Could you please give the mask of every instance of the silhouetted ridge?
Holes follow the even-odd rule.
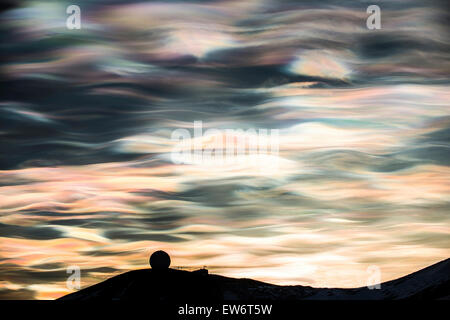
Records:
[[[229,300],[292,300],[305,299],[322,300],[326,299],[359,300],[406,299],[450,299],[450,258],[438,263],[404,277],[381,284],[381,289],[375,289],[371,290],[366,287],[352,289],[324,288],[314,288],[306,286],[280,286],[249,279],[238,279],[209,274],[204,269],[191,272],[171,269],[161,270],[144,269],[127,272],[92,286],[64,296],[59,300],[145,300],[150,303],[161,301],[172,302],[176,301],[185,302],[209,302]]]

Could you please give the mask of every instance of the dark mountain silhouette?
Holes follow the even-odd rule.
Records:
[[[210,274],[204,269],[191,272],[172,269],[160,270],[146,269],[131,271],[111,278],[105,281],[62,297],[60,300],[69,301],[124,300],[145,300],[151,303],[160,302],[214,302],[238,300],[387,300],[410,299],[450,299],[450,258],[401,278],[382,283],[380,289],[369,289],[365,287],[350,289],[328,288],[315,288],[307,286],[280,286],[249,279],[239,279]]]

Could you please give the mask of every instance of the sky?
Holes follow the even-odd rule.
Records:
[[[0,299],[54,299],[73,291],[66,286],[68,266],[80,266],[82,288],[130,270],[148,267],[148,256],[158,248],[170,253],[173,268],[192,270],[206,266],[211,273],[235,277],[246,277],[278,284],[295,284],[319,287],[365,287],[371,266],[379,268],[382,282],[397,278],[450,257],[450,170],[449,11],[445,1],[286,1],[264,0],[213,1],[59,1],[17,1],[0,16]],[[240,163],[175,163],[170,156],[175,144],[171,134],[179,128],[193,132],[194,121],[202,121],[203,129],[278,129],[279,149],[277,155],[244,158]],[[373,3],[381,7],[381,29],[369,30],[366,25],[367,7]],[[67,7],[73,3],[81,7],[81,29],[66,29]],[[275,161],[279,167],[262,171]]]

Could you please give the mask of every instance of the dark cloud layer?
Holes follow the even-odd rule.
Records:
[[[300,2],[268,2],[259,9],[227,23],[247,33],[255,32],[254,36],[244,36],[242,43],[231,48],[212,50],[200,58],[180,59],[181,52],[171,60],[131,50],[129,43],[136,45],[141,39],[138,32],[129,30],[126,38],[115,29],[105,29],[102,33],[88,27],[86,32],[71,33],[55,31],[50,37],[14,36],[21,33],[20,23],[27,20],[11,10],[2,15],[5,22],[1,52],[7,63],[3,65],[8,71],[2,82],[0,119],[3,130],[1,152],[10,155],[1,159],[1,168],[8,169],[23,167],[84,164],[139,159],[140,154],[124,153],[117,151],[116,140],[162,125],[166,122],[201,118],[205,120],[227,117],[238,122],[272,127],[284,124],[267,121],[270,115],[251,107],[266,102],[270,97],[263,93],[243,93],[239,89],[262,88],[297,82],[317,82],[316,86],[338,87],[356,85],[380,85],[393,82],[432,83],[448,82],[442,68],[448,68],[449,42],[420,28],[425,21],[431,21],[434,15],[443,14],[443,2],[435,1],[426,4],[414,0],[401,5],[382,0],[384,28],[375,32],[364,31],[366,2],[350,1]],[[358,59],[350,62],[355,71],[350,80],[327,78],[287,72],[288,67],[298,52],[304,50],[348,50]],[[143,66],[123,77],[113,70],[122,70],[115,57],[107,51],[103,58],[80,60],[63,67],[58,67],[57,62],[64,52],[98,45],[126,50],[125,60]],[[219,87],[200,91],[187,88],[199,78],[218,82]],[[90,19],[97,20],[91,15],[106,9],[103,2],[89,3],[82,2],[78,4],[89,12]],[[37,71],[17,77],[14,67],[29,64],[37,66]],[[393,26],[409,19],[408,14],[416,18],[416,31]],[[280,34],[299,28],[298,36],[274,37],[266,32],[271,28]],[[99,90],[123,90],[126,95],[93,94]],[[38,119],[13,111],[23,109],[49,118]],[[323,32],[321,23],[337,22],[328,35]],[[301,29],[305,23],[312,33],[302,37]],[[126,6],[134,1],[116,1],[109,5]],[[151,42],[141,44],[155,50],[152,37],[144,37]],[[163,25],[157,28],[161,34],[173,32]],[[356,32],[347,31],[347,23],[360,29]],[[50,68],[40,67],[40,60],[48,61]],[[166,110],[163,117],[148,111]],[[49,76],[41,79],[32,80],[33,74]],[[46,15],[43,11],[42,24],[46,23]],[[434,25],[442,24],[441,20],[433,20]],[[392,62],[394,67],[382,68]]]
[[[45,240],[59,238],[63,236],[61,232],[52,228],[43,226],[44,227],[38,226],[26,226],[12,225],[0,223],[0,233],[2,237],[6,237],[21,238],[39,240]]]

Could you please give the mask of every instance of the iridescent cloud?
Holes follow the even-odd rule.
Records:
[[[148,254],[159,248],[169,252],[175,267],[191,269],[207,266],[211,273],[252,278],[276,283],[336,287],[366,286],[368,265],[379,266],[384,281],[402,276],[450,256],[449,169],[449,43],[442,2],[379,1],[382,11],[382,30],[367,30],[365,21],[367,3],[355,1],[270,1],[141,2],[122,1],[78,1],[84,18],[82,30],[65,29],[65,3],[58,1],[24,1],[22,5],[1,13],[2,91],[0,95],[1,151],[0,172],[0,298],[53,299],[71,291],[66,286],[66,267],[74,265],[81,267],[83,287],[128,270],[147,267]],[[206,129],[279,129],[279,170],[262,172],[258,168],[271,164],[273,157],[245,157],[246,161],[231,165],[173,164],[170,156],[176,142],[170,138],[174,129],[193,130],[194,121],[201,121]]]

